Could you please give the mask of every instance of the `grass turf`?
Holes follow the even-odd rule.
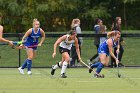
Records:
[[[0,68],[0,93],[139,93],[140,89],[140,73],[139,75],[140,69],[138,68],[124,68],[120,69],[121,77],[122,78],[118,78],[117,75],[117,69],[105,68],[102,72],[105,76],[105,78],[92,78],[93,74],[89,74],[87,69],[85,68],[71,68],[67,70],[67,72],[68,78],[62,79],[63,78],[59,78],[60,69],[57,70],[55,76],[52,77],[50,74],[51,69],[32,69],[33,74],[31,75],[26,75],[28,74],[23,75],[19,74],[18,70],[14,68]]]

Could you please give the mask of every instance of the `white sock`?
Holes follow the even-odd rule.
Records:
[[[65,73],[66,71],[66,69],[68,64],[65,60],[62,65],[61,74]]]
[[[56,69],[60,66],[61,66],[62,62],[60,60],[60,62],[56,64],[53,68],[54,69]],[[59,66],[58,65],[59,63]]]

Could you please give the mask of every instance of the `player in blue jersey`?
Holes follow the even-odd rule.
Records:
[[[115,52],[119,53],[119,51],[120,45],[119,47],[120,32],[118,31],[111,31],[113,32],[109,32],[107,33],[108,39],[103,42],[99,45],[98,52],[100,60],[101,61],[94,64],[92,64],[90,70],[89,68],[89,73],[91,73],[93,68],[96,67],[97,67],[96,73],[98,73],[94,75],[96,77],[101,77],[98,75],[96,75],[99,74],[104,66],[108,66],[109,58],[110,54],[116,61],[116,63],[117,65],[119,61],[118,60],[114,54],[113,52],[113,48],[117,47],[117,51]]]
[[[27,66],[27,70],[28,70],[27,74],[30,74],[28,75],[32,74],[31,69],[32,63],[32,59],[35,57],[37,48],[39,46],[41,46],[45,39],[45,35],[44,31],[40,28],[40,22],[36,19],[34,19],[33,22],[33,28],[30,28],[25,34],[22,39],[22,42],[25,42],[18,47],[22,48],[24,46],[26,49],[27,54],[27,58],[24,62],[21,67],[18,68],[18,69],[21,74],[25,74],[24,73],[23,69]],[[40,44],[38,41],[39,37],[41,37]]]

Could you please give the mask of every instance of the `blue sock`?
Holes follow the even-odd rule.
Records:
[[[31,71],[32,61],[32,60],[27,59],[27,70],[30,71]]]
[[[98,65],[101,63],[99,62],[96,63],[91,65],[91,68],[98,67]]]
[[[104,66],[101,62],[100,63],[97,68],[96,72],[99,74]]]
[[[24,69],[27,65],[27,60],[29,59],[26,59],[23,64],[22,63],[21,69]]]

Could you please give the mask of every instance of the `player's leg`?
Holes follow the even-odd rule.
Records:
[[[70,56],[69,56],[68,52],[64,52],[63,54],[62,52],[62,56],[64,60],[62,64],[61,74],[61,78],[66,78],[68,76],[65,76],[66,71],[68,64],[70,60]]]
[[[33,49],[29,48],[26,49],[26,50],[28,58],[26,59],[25,60],[21,67],[18,68],[18,69],[21,74],[25,74],[24,73],[23,69],[27,66],[29,73],[30,75],[31,73],[31,69],[32,63],[33,53]]]
[[[106,54],[102,53],[104,54],[101,54],[99,55],[100,59],[101,62],[99,63],[97,67],[96,72],[97,73],[99,74],[103,68],[106,63],[106,57],[107,59]]]
[[[62,63],[64,60],[62,56],[62,61],[58,62],[57,64],[52,66],[51,75],[54,75],[55,73],[55,71],[56,69],[61,67],[62,65]]]

